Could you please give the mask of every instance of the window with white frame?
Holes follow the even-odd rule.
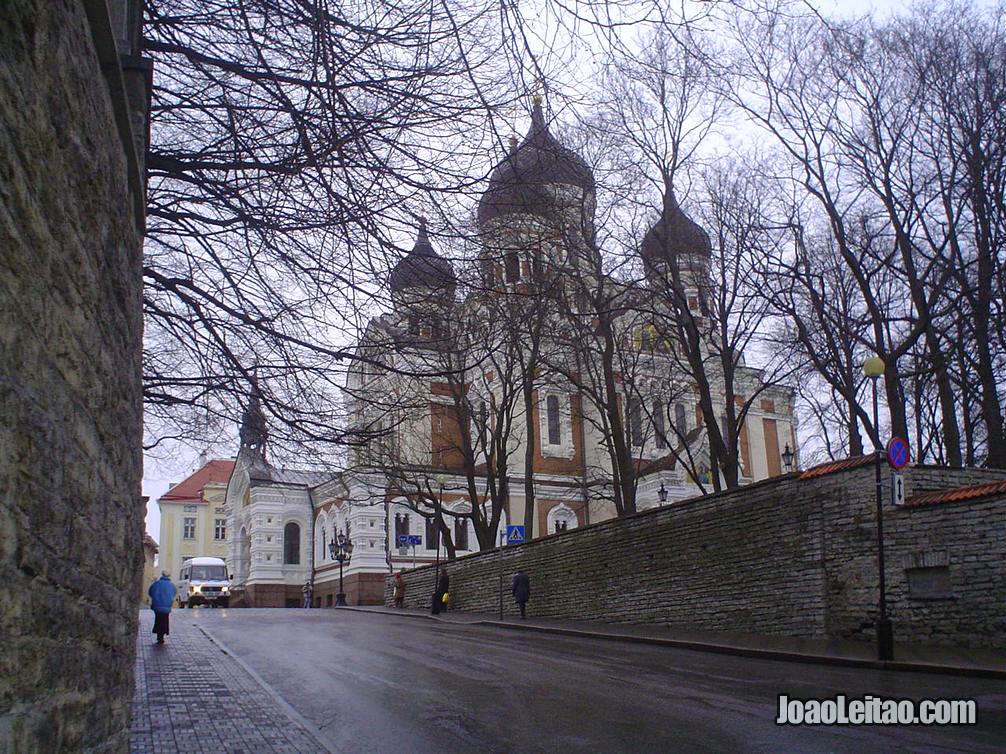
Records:
[[[571,406],[569,396],[559,390],[544,390],[539,400],[539,432],[541,453],[546,456],[554,457],[573,458],[575,451],[573,441]]]
[[[461,551],[467,551],[469,548],[469,543],[468,530],[469,522],[468,518],[459,516],[454,518],[454,539],[455,549]]]
[[[659,400],[655,400],[652,407],[653,411],[653,422],[656,448],[663,449],[667,448],[664,411],[664,403]]]
[[[218,541],[222,541],[226,539],[226,518],[216,518],[214,521],[214,540]]]
[[[198,510],[198,505],[183,505],[183,513],[196,513]]]
[[[627,416],[630,442],[633,447],[643,447],[643,436],[642,409],[639,400],[635,398],[628,399]]]
[[[686,406],[682,403],[677,403],[675,406],[675,427],[678,434],[682,437],[686,435],[688,430],[687,413]]]
[[[196,525],[196,517],[183,517],[183,539],[195,539]]]
[[[558,395],[548,395],[546,399],[547,423],[547,436],[549,445],[561,445],[561,421],[559,399]]]

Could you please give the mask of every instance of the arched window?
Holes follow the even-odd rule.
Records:
[[[559,445],[561,442],[561,430],[560,419],[559,398],[555,395],[549,395],[546,400],[547,420],[548,443],[552,445]]]
[[[506,282],[511,283],[516,282],[520,280],[520,260],[517,252],[513,251],[505,254],[505,278]]]
[[[466,551],[469,549],[468,526],[468,519],[460,516],[454,519],[454,539],[455,549],[459,551]]]
[[[681,403],[677,403],[675,406],[675,427],[678,433],[683,437],[687,432],[688,427],[686,410],[685,405]]]
[[[300,565],[300,528],[297,523],[291,522],[285,525],[284,530],[284,564],[295,565]]]
[[[630,398],[628,402],[627,414],[629,429],[629,436],[630,444],[635,447],[642,447],[644,443],[642,421],[641,407],[637,398]]]
[[[667,447],[664,414],[664,404],[659,399],[653,402],[653,420],[656,448],[663,449]]]
[[[565,504],[560,504],[553,507],[549,512],[547,516],[547,533],[558,533],[577,528],[578,524],[578,520],[575,511]]]

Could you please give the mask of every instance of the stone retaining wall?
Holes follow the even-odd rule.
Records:
[[[532,579],[531,613],[536,617],[638,623],[804,637],[872,638],[877,608],[875,490],[872,465],[803,481],[792,475],[551,536],[502,551],[505,615],[517,614],[508,593],[510,576],[522,567]],[[1006,496],[984,500],[900,509],[885,507],[888,603],[897,641],[970,646],[1006,646]],[[476,612],[495,612],[498,606],[499,552],[471,555],[448,564],[453,608]],[[920,467],[905,472],[908,495],[1006,477],[1006,473]],[[953,595],[940,600],[909,597],[906,570],[928,564],[949,570]],[[433,566],[406,571],[406,606],[428,608],[433,587]],[[385,601],[391,603],[391,578],[386,581]],[[887,494],[889,476],[885,466],[884,489]]]
[[[141,498],[141,291],[142,195],[136,143],[127,118],[143,102],[128,104],[108,9],[125,12],[128,0],[4,0],[0,18],[0,728],[0,751],[127,751],[139,590],[142,571],[143,502]]]

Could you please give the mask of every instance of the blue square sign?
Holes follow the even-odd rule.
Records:
[[[507,525],[507,544],[520,544],[525,542],[525,527],[521,525]]]
[[[408,544],[414,546],[418,546],[422,544],[422,535],[409,535],[407,538]]]

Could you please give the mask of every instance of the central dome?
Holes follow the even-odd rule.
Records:
[[[550,134],[542,111],[540,98],[535,98],[532,113],[532,125],[524,140],[511,150],[490,176],[489,185],[479,202],[478,220],[481,227],[496,217],[513,213],[551,215],[555,210],[556,196],[546,188],[557,183],[570,186],[585,192],[593,192],[595,183],[591,169],[579,155],[564,146]]]

